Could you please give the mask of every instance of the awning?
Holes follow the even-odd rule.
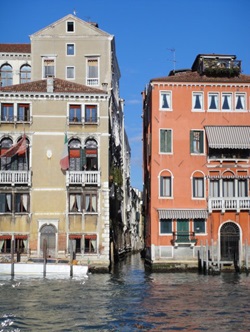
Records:
[[[250,149],[250,126],[205,126],[205,129],[208,142],[209,148],[214,148],[221,149],[225,148],[234,149]]]
[[[187,210],[182,210],[164,209],[158,209],[159,217],[159,219],[207,219],[208,215],[208,214],[207,210],[191,210],[193,209]]]

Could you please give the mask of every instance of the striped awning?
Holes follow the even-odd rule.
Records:
[[[197,210],[189,209],[191,210],[179,209],[158,209],[159,219],[207,219],[208,215],[208,214],[207,210]]]
[[[250,149],[250,126],[205,126],[205,129],[209,147],[211,148],[224,149],[222,148],[237,149]]]

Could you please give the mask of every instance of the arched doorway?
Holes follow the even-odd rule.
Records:
[[[221,260],[224,261],[229,261],[238,260],[239,258],[239,248],[240,232],[239,228],[236,223],[230,222],[226,222],[228,223],[223,224],[220,231],[221,256]]]
[[[45,239],[47,242],[47,257],[55,257],[56,243],[56,229],[54,225],[50,224],[49,225],[45,225],[41,227],[40,234],[40,252],[43,256],[43,245]]]

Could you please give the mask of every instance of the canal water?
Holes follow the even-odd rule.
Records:
[[[230,273],[223,273],[218,276],[199,275],[194,273],[148,273],[144,271],[144,265],[138,253],[127,258],[116,266],[112,274],[91,274],[86,278],[61,279],[56,277],[42,278],[20,278],[0,277],[0,331],[19,331],[119,331],[124,332],[129,331],[250,331],[250,275]]]

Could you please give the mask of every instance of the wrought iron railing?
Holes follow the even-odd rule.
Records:
[[[194,246],[197,242],[197,238],[195,236],[195,232],[183,231],[176,231],[178,232],[173,232],[173,239],[171,241],[172,245],[181,244],[194,244]]]

